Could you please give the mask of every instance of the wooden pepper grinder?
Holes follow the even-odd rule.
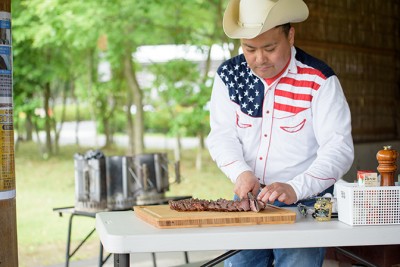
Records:
[[[396,161],[398,156],[398,154],[396,150],[391,149],[391,146],[384,146],[383,150],[378,151],[376,157],[378,161],[379,165],[377,168],[381,176],[380,186],[395,186],[395,181],[394,179],[395,173],[397,169]]]

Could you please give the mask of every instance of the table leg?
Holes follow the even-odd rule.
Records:
[[[129,254],[114,254],[114,267],[129,267],[130,259],[129,260],[130,256]]]
[[[102,244],[100,240],[99,258],[99,267],[102,267],[107,261],[112,254],[111,253],[107,253],[109,254],[104,258],[104,249]]]
[[[65,267],[69,267],[69,264],[70,260],[75,254],[89,238],[95,232],[95,228],[90,232],[87,235],[78,245],[71,254],[71,240],[72,226],[72,222],[74,215],[75,214],[71,214],[69,221],[68,232],[67,239],[66,254],[66,258]],[[100,256],[101,258],[101,265],[100,265],[101,267],[103,263],[102,256]],[[102,246],[101,244],[101,248],[102,250]]]
[[[241,251],[242,250],[231,250],[221,255],[214,259],[209,261],[199,267],[209,267],[214,266],[219,263],[232,256]]]
[[[99,267],[102,267],[103,265],[103,247],[101,242],[100,241],[100,245],[99,258]]]
[[[65,267],[69,267],[70,251],[71,232],[72,224],[72,220],[74,215],[72,213],[69,219],[69,223],[67,237],[66,255]]]
[[[352,259],[363,265],[367,266],[368,267],[378,267],[378,266],[358,256],[351,252],[346,250],[346,249],[338,247],[334,248],[340,253],[341,253],[346,256],[347,256]]]
[[[188,253],[186,250],[184,253],[185,261],[185,263],[188,264],[189,262],[189,258]]]
[[[157,267],[156,259],[156,255],[153,251],[151,254],[152,255],[153,267]]]

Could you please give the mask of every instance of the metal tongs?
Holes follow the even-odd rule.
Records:
[[[257,200],[251,192],[248,192],[247,194],[249,199],[250,205],[252,201],[254,204],[254,206],[256,210],[256,212],[259,212],[260,210],[259,204]]]

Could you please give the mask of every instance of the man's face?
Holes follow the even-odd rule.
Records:
[[[252,39],[241,39],[241,43],[244,55],[249,66],[257,75],[263,78],[271,78],[280,73],[287,64],[290,58],[291,52],[291,47],[294,42],[294,28],[292,27],[289,32],[288,37],[283,31],[282,27],[275,27]]]

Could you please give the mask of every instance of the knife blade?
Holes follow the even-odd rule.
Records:
[[[247,192],[249,193],[247,194],[249,199],[250,207],[252,206],[251,203],[253,203],[255,208],[256,213],[257,212],[261,211],[260,210],[259,204],[257,200],[251,192]]]

